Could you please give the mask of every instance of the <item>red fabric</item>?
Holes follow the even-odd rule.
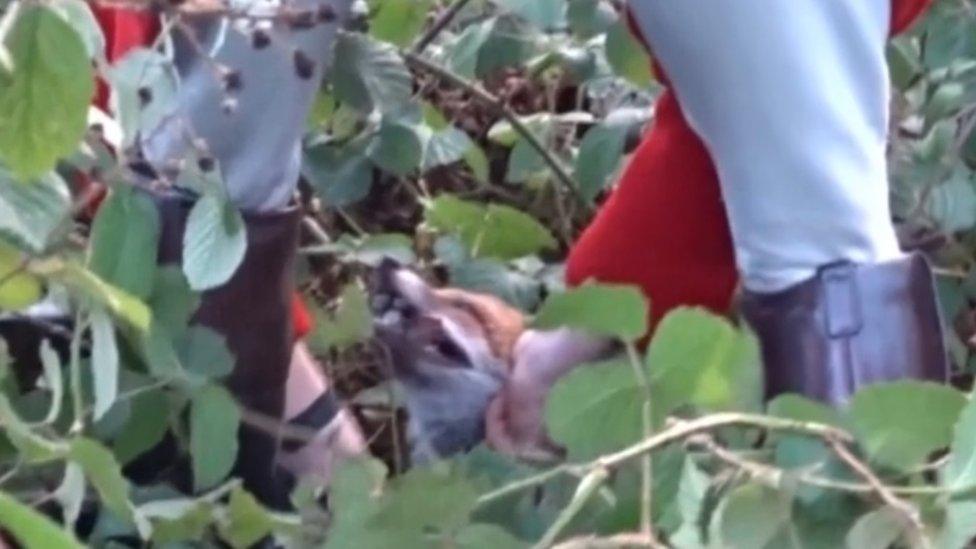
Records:
[[[92,8],[105,36],[106,42],[106,56],[109,62],[115,62],[131,50],[138,47],[151,45],[159,31],[158,16],[148,11],[140,11],[104,6],[92,2]],[[302,301],[299,294],[294,293],[292,305],[292,316],[296,341],[306,336],[314,328],[314,320]],[[95,184],[90,181],[85,174],[81,174],[79,184],[82,193],[92,193],[94,197],[91,204],[91,216],[104,195],[104,189],[94,189]],[[99,80],[94,103],[101,108],[106,108],[109,90],[105,83]]]
[[[731,236],[719,189],[718,177],[711,158],[700,139],[688,126],[673,92],[668,90],[658,100],[654,123],[622,174],[617,188],[571,250],[567,263],[567,283],[577,286],[588,280],[638,285],[651,302],[649,317],[652,327],[671,310],[680,306],[702,306],[721,314],[729,309],[737,280]],[[892,0],[892,34],[902,31],[924,12],[932,0]],[[635,35],[647,46],[628,11],[627,21]],[[654,70],[666,85],[667,78],[655,62]]]

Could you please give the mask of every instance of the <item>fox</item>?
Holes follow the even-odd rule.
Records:
[[[392,378],[403,388],[408,416],[407,436],[412,464],[421,464],[463,453],[485,442],[493,449],[522,460],[547,463],[561,459],[565,452],[546,433],[542,421],[547,393],[559,379],[578,366],[605,358],[617,350],[614,342],[569,329],[533,330],[526,314],[497,297],[456,288],[436,288],[412,270],[388,258],[375,269],[370,289],[376,336],[388,352]]]

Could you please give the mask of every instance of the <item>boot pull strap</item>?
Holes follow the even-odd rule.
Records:
[[[861,302],[857,279],[856,266],[849,262],[841,262],[828,265],[820,269],[818,276],[821,282],[823,294],[825,329],[828,337],[836,339],[853,337],[863,329],[863,317],[861,309]]]

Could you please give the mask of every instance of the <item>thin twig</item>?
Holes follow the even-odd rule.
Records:
[[[490,107],[510,123],[515,131],[536,151],[554,173],[557,179],[577,200],[588,212],[592,211],[592,207],[581,194],[577,183],[562,163],[539,139],[523,122],[516,113],[506,106],[502,100],[489,92],[479,85],[455,73],[412,52],[404,52],[403,56],[408,65],[414,68],[431,74],[453,86],[463,89],[475,99]]]
[[[514,482],[506,485],[500,488],[484,494],[477,499],[476,506],[481,507],[529,489],[542,485],[555,478],[566,475],[575,475],[578,469],[572,465],[565,464],[546,470],[540,473]]]
[[[585,536],[573,538],[554,546],[553,549],[624,549],[666,547],[664,544],[657,544],[650,540],[640,533],[626,533],[607,537]]]
[[[412,52],[416,54],[421,54],[439,35],[442,31],[448,27],[460,11],[464,9],[471,0],[457,0],[448,7],[416,43],[412,48]]]
[[[913,539],[913,547],[927,547],[924,534],[924,528],[918,510],[911,504],[898,498],[871,470],[867,465],[854,455],[843,441],[828,437],[826,441],[831,450],[840,459],[856,474],[869,485],[880,500],[894,510],[901,516]]]
[[[597,467],[592,470],[581,480],[573,497],[567,506],[563,509],[543,536],[535,545],[535,549],[548,549],[569,525],[609,477],[610,473],[607,468]]]
[[[652,411],[652,394],[651,385],[636,347],[633,342],[627,342],[626,347],[626,352],[642,395],[642,418],[643,436],[646,440],[653,435]],[[641,507],[640,526],[642,535],[653,542],[655,535],[653,531],[653,468],[652,455],[649,451],[642,456],[641,461],[642,484],[640,498]]]

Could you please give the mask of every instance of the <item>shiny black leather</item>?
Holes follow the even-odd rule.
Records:
[[[874,264],[839,263],[825,266],[812,278],[778,293],[767,294],[745,291],[740,310],[759,338],[766,374],[767,399],[786,392],[798,393],[831,404],[842,404],[860,388],[874,383],[908,378],[944,382],[948,382],[949,366],[942,323],[931,268],[923,256],[916,254],[893,261]]]

